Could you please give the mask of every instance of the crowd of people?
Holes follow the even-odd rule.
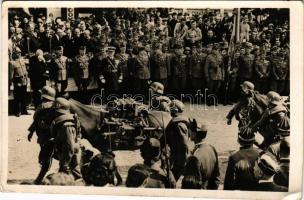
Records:
[[[208,88],[208,93],[217,95],[219,103],[226,104],[237,101],[239,94],[239,85],[246,80],[254,83],[258,91],[265,94],[271,90],[283,95],[289,95],[289,24],[288,13],[275,9],[264,10],[258,9],[242,9],[239,38],[236,42],[230,42],[234,24],[233,16],[226,10],[222,16],[219,11],[207,9],[196,14],[179,12],[172,9],[101,9],[98,15],[66,21],[59,17],[55,19],[52,14],[45,16],[41,14],[22,18],[15,16],[9,20],[9,44],[10,74],[9,81],[15,97],[17,115],[26,114],[26,102],[24,97],[31,87],[33,103],[36,107],[40,101],[40,91],[44,85],[49,84],[56,89],[59,95],[64,95],[72,77],[75,81],[80,95],[86,93],[88,86],[93,83],[97,83],[98,91],[104,87],[106,94],[117,93],[146,94],[148,86],[151,81],[156,81],[164,84],[167,93],[175,94],[188,93],[195,93],[199,90],[204,91]]]
[[[24,97],[28,91],[29,79],[35,109],[34,120],[29,129],[28,141],[36,131],[41,149],[39,156],[41,170],[35,181],[36,184],[71,185],[117,186],[123,183],[112,152],[100,151],[83,145],[82,126],[77,115],[72,110],[73,104],[68,100],[67,89],[71,76],[75,81],[79,93],[83,96],[87,93],[90,82],[95,81],[99,90],[103,87],[107,95],[129,93],[146,95],[149,88],[153,91],[155,99],[151,99],[151,107],[154,103],[163,105],[158,109],[172,116],[161,137],[145,137],[140,149],[140,154],[144,161],[133,166],[129,170],[125,185],[129,187],[164,188],[176,188],[179,181],[182,189],[218,189],[220,184],[220,165],[217,150],[205,141],[208,131],[207,126],[188,119],[184,112],[185,107],[182,101],[168,98],[166,94],[195,93],[199,90],[208,89],[208,93],[217,95],[219,102],[224,104],[237,102],[227,116],[227,124],[230,125],[233,118],[238,119],[238,142],[241,148],[229,157],[224,180],[224,190],[288,191],[289,157],[289,113],[288,100],[284,101],[280,95],[289,95],[289,52],[288,15],[284,17],[278,10],[245,9],[241,11],[239,42],[230,42],[234,24],[233,16],[226,12],[222,17],[219,12],[207,9],[199,14],[179,13],[169,9],[102,9],[101,15],[66,22],[59,18],[55,19],[41,15],[37,19],[32,16],[21,19],[16,16],[11,21],[9,42],[10,46],[10,84],[13,90],[17,116],[28,114]],[[59,172],[45,177],[53,158],[59,159]],[[91,111],[92,121],[99,115]],[[95,139],[88,141],[94,146],[98,146]]]

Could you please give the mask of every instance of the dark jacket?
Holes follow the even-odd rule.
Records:
[[[29,65],[28,73],[31,83],[32,90],[37,88],[40,89],[46,84],[46,78],[45,74],[46,70],[46,63],[43,61],[39,61],[38,57],[36,56],[30,58]]]
[[[248,161],[250,167],[253,167],[259,155],[260,151],[257,149],[251,146],[252,147],[241,147],[240,150],[230,156],[228,160],[228,164],[225,176],[224,185],[224,190],[238,190],[243,189],[250,190],[254,190],[254,189],[256,182],[254,181],[249,180],[245,182],[241,183],[236,182],[235,177],[235,166],[239,161],[244,160]]]

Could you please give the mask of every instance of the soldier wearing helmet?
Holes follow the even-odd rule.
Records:
[[[60,97],[55,100],[55,104],[56,118],[52,121],[51,128],[51,134],[54,139],[54,148],[56,151],[57,155],[56,155],[59,161],[59,172],[70,173],[75,177],[75,179],[81,178],[80,167],[79,165],[81,152],[80,151],[80,126],[79,121],[77,115],[70,112],[70,102],[62,97]]]
[[[267,147],[271,144],[277,141],[279,138],[281,130],[280,124],[284,123],[284,121],[289,120],[288,112],[280,95],[273,91],[269,91],[271,92],[268,92],[267,96],[269,103],[268,107],[264,112],[261,118],[256,123],[249,127],[254,131],[257,131],[264,127],[264,123],[267,134],[263,134],[264,140],[262,147]]]
[[[244,81],[240,86],[241,88],[241,96],[239,100],[233,108],[231,109],[226,117],[227,119],[227,124],[230,125],[231,123],[232,118],[234,117],[240,122],[239,127],[244,125],[242,121],[242,119],[246,118],[247,117],[245,113],[248,113],[245,111],[248,111],[254,102],[252,96],[252,95],[254,91],[254,84],[248,81]]]
[[[53,143],[51,134],[50,130],[51,124],[55,116],[55,110],[53,106],[56,94],[56,90],[48,86],[44,86],[41,91],[42,104],[38,106],[35,112],[33,119],[34,119],[31,125],[28,129],[29,132],[28,137],[28,141],[30,141],[35,131],[38,137],[37,142],[40,146],[40,151],[38,159],[41,166],[41,169],[39,174],[35,181],[36,185],[40,183],[48,170],[51,164],[52,155],[53,151]]]
[[[187,158],[189,153],[189,148],[188,144],[189,140],[189,121],[187,117],[183,114],[184,109],[184,105],[181,101],[177,100],[172,100],[170,105],[172,118],[168,125],[166,129],[167,142],[169,146],[171,151],[170,160],[172,163],[173,168],[172,169],[173,174],[176,180],[178,180],[181,175],[183,169]]]
[[[163,95],[164,93],[164,85],[161,83],[157,82],[153,82],[150,86],[151,96],[150,107],[151,109],[163,111],[170,112],[170,106],[171,100],[167,97]]]

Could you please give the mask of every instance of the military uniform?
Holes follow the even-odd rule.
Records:
[[[218,187],[220,183],[220,173],[219,168],[218,155],[216,149],[211,145],[203,141],[204,142],[201,142],[196,144],[192,153],[198,160],[200,164],[200,170],[202,178],[202,189],[218,189]]]
[[[121,92],[119,93],[129,93],[130,89],[130,87],[129,89],[131,83],[130,79],[130,75],[129,64],[130,55],[126,53],[119,53],[115,55],[116,59],[120,60],[119,61],[119,69],[121,70],[122,76],[122,82],[120,90]]]
[[[212,53],[207,56],[204,68],[204,73],[206,81],[208,88],[208,93],[218,95],[221,84],[221,83],[223,80],[224,72],[223,61],[221,55],[220,57],[216,52]]]
[[[274,91],[278,92],[280,94],[284,93],[286,81],[289,70],[289,67],[287,62],[283,60],[275,59],[274,59],[271,66],[272,66],[271,80],[270,87],[271,90]]]
[[[122,75],[121,70],[119,66],[119,60],[115,59],[116,58],[111,59],[110,57],[107,57],[102,60],[102,68],[103,66],[102,75],[104,76],[105,82],[105,91],[107,95],[112,94],[110,93],[117,94],[118,94],[119,86],[119,79],[120,79]]]
[[[90,58],[86,55],[83,56],[79,55],[77,56],[76,56],[74,61],[75,65],[75,79],[78,87],[80,91],[86,91],[89,83],[90,74],[89,73],[89,64]]]
[[[194,93],[198,92],[196,91],[202,89],[204,74],[204,67],[207,55],[208,54],[203,53],[199,54],[198,53],[194,55],[192,55],[190,56],[189,63],[189,80],[191,85],[191,89],[194,90]]]
[[[254,56],[251,54],[244,54],[246,55],[241,55],[238,59],[238,69],[239,83],[243,83],[245,81],[251,81],[253,77],[253,70]]]
[[[265,60],[257,59],[256,59],[254,63],[254,68],[255,72],[254,77],[254,81],[256,88],[260,93],[264,94],[268,92],[269,80],[270,70],[271,64],[268,60],[264,59]]]
[[[180,113],[177,114],[177,115],[173,117],[171,121],[169,123],[166,129],[167,139],[168,144],[170,148],[171,153],[170,158],[170,162],[173,167],[172,172],[175,178],[175,180],[178,180],[182,173],[182,171],[186,162],[186,160],[190,152],[189,151],[188,143],[189,139],[188,134],[188,124],[189,122],[187,118]]]
[[[170,64],[170,62],[168,56],[164,53],[160,52],[156,52],[151,58],[151,78],[154,82],[155,81],[162,83],[166,88],[167,85],[167,81]]]
[[[172,56],[170,63],[170,70],[169,74],[170,78],[169,87],[173,92],[178,93],[178,92],[181,93],[186,89],[187,77],[187,56],[183,54],[183,55],[180,56],[175,54],[175,55]]]
[[[51,60],[50,67],[50,77],[53,82],[54,80],[56,90],[59,94],[64,92],[66,90],[68,83],[68,71],[67,73],[68,58],[64,56],[59,56],[61,57],[56,57]]]
[[[27,92],[28,76],[28,72],[27,72],[25,60],[22,58],[18,58],[17,60],[13,60],[9,62],[9,68],[10,74],[9,79],[12,84],[13,82],[14,90],[14,101],[17,115],[22,114],[26,114],[27,112],[26,108],[27,100]]]
[[[80,148],[80,139],[81,135],[80,126],[77,116],[73,114],[71,114],[69,110],[70,104],[68,100],[61,98],[57,98],[55,103],[58,105],[56,109],[57,117],[52,121],[51,128],[51,133],[54,138],[55,150],[55,155],[59,161],[59,172],[72,173],[76,179],[81,177],[80,168],[79,164],[80,164],[81,151]]]

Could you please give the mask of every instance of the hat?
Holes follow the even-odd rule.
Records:
[[[270,176],[274,175],[279,169],[279,165],[276,160],[273,156],[267,153],[263,152],[258,159],[258,165],[262,172],[267,175]]]
[[[277,104],[282,103],[281,101],[282,99],[280,95],[276,92],[272,91],[271,91],[267,93],[267,98],[269,99],[270,103],[277,105]]]
[[[241,86],[242,90],[246,91],[247,90],[254,90],[254,84],[253,83],[248,81],[244,81],[240,86]]]
[[[182,102],[178,100],[172,100],[170,104],[171,110],[177,109],[176,110],[176,111],[181,113],[182,112],[184,111],[184,106],[183,102]]]
[[[238,141],[240,145],[245,146],[249,146],[253,144],[255,140],[255,135],[253,131],[251,129],[247,128],[242,128],[239,130],[238,137]]]
[[[117,49],[113,46],[109,46],[107,49],[108,53],[110,51],[115,51]]]
[[[251,44],[253,43],[247,42],[245,44],[246,49],[247,48],[252,48],[253,45]]]
[[[55,89],[49,86],[44,86],[40,92],[41,92],[41,94],[42,98],[43,98],[53,101],[55,100],[56,93]]]
[[[152,160],[156,161],[159,160],[160,152],[161,154],[160,147],[160,141],[158,139],[154,138],[147,138],[142,145],[140,149],[141,155],[145,161],[146,160],[150,161]]]
[[[214,49],[219,49],[220,46],[219,43],[214,43],[213,48]]]
[[[284,116],[281,121],[277,124],[277,128],[278,134],[279,134],[283,137],[291,136],[290,135],[290,120],[288,116]]]
[[[164,92],[164,85],[162,83],[158,82],[153,82],[150,86],[151,89],[155,92],[159,94],[163,94]]]
[[[70,102],[66,99],[61,97],[57,97],[59,98],[56,98],[55,103],[56,107],[56,111],[60,113],[65,114],[70,112]]]
[[[190,51],[191,50],[190,47],[185,47],[185,51]],[[194,46],[191,48],[196,48]]]
[[[63,46],[57,46],[56,48],[55,46],[55,51],[59,51],[63,50]]]

